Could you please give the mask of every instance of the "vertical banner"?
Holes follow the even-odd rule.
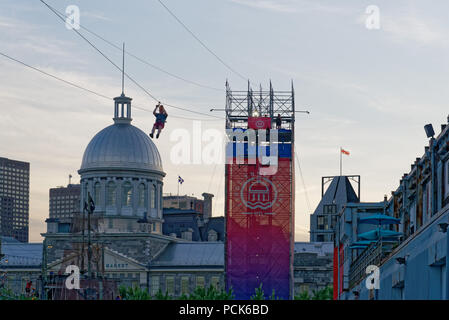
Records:
[[[260,164],[238,164],[234,163],[226,165],[226,281],[228,289],[232,288],[237,299],[248,299],[255,294],[255,289],[261,285],[267,298],[274,292],[276,297],[283,299],[290,299],[293,240],[293,202],[292,163],[291,158],[279,158],[277,172],[273,175],[259,175]]]
[[[333,298],[334,300],[338,300],[341,293],[343,293],[343,279],[344,257],[344,248],[343,244],[340,244],[340,247],[336,246],[334,247],[333,258]]]

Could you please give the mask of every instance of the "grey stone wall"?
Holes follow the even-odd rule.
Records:
[[[323,289],[327,286],[332,286],[333,278],[333,254],[328,254],[320,256],[316,253],[301,253],[295,252],[294,259],[294,294],[298,295],[303,291],[308,291],[310,295],[315,291]]]

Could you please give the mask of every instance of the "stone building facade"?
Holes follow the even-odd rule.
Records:
[[[295,242],[294,271],[294,295],[296,296],[305,291],[309,292],[309,294],[313,294],[313,292],[326,288],[328,286],[332,286],[333,278],[333,242]]]
[[[131,99],[123,94],[114,99],[114,123],[97,133],[89,143],[84,153],[79,173],[81,177],[80,211],[72,217],[69,226],[60,227],[67,222],[57,219],[47,219],[47,231],[44,235],[42,267],[46,280],[44,286],[48,292],[51,286],[48,279],[65,274],[67,266],[74,265],[78,267],[83,275],[89,275],[97,279],[114,279],[118,285],[131,286],[139,286],[152,292],[165,291],[174,296],[191,291],[196,285],[205,286],[213,285],[220,286],[223,282],[223,262],[219,257],[205,262],[204,257],[217,255],[217,246],[224,245],[213,241],[204,246],[191,247],[185,239],[162,235],[163,211],[163,179],[165,175],[160,155],[154,143],[143,131],[131,125]],[[95,208],[92,214],[86,213],[85,204],[90,199],[94,200]],[[89,238],[91,245],[91,254],[89,259],[88,248]]]

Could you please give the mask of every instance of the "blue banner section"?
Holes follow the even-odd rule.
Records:
[[[259,154],[267,156],[276,156],[279,158],[287,158],[291,159],[292,156],[291,151],[292,150],[291,145],[291,130],[283,129],[277,130],[278,134],[278,139],[271,150],[268,143],[261,142],[265,145],[258,146],[254,143],[249,143],[248,140],[255,140],[255,135],[258,131],[250,129],[253,132],[249,132],[248,129],[234,128],[235,136],[232,142],[228,142],[226,148],[226,158],[257,158]],[[270,135],[268,129],[265,138],[269,140]]]
[[[271,154],[271,150],[269,146],[258,146],[249,144],[246,142],[234,142],[232,143],[228,143],[226,147],[226,158],[257,158],[259,155],[259,153],[266,156],[277,156],[280,158],[291,158],[291,143],[277,143],[273,149],[273,154]]]

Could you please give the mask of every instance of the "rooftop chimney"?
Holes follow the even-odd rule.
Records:
[[[204,222],[207,222],[208,220],[212,215],[212,199],[214,196],[213,194],[207,193],[202,193],[202,195],[204,199],[203,212],[203,216]]]

